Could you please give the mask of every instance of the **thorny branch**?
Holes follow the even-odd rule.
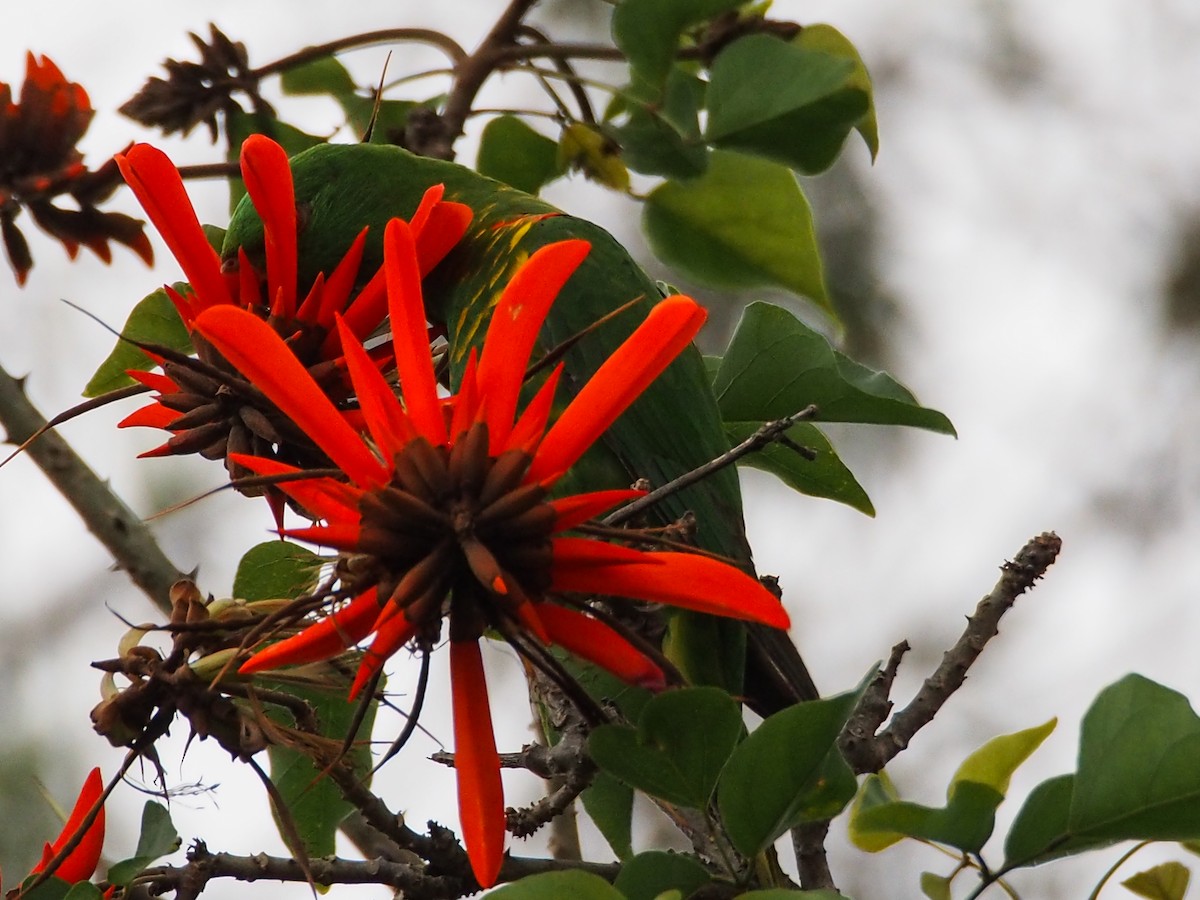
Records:
[[[60,435],[48,431],[26,449],[28,454],[80,516],[90,531],[112,555],[116,563],[159,609],[168,614],[171,610],[170,589],[173,584],[186,577],[164,554],[147,526],[87,465]],[[0,422],[10,443],[21,444],[45,425],[46,421],[26,396],[22,381],[0,367]]]
[[[1019,596],[1034,586],[1056,559],[1061,549],[1061,539],[1051,531],[1031,539],[1013,558],[1001,567],[1002,575],[992,591],[981,600],[957,643],[944,654],[941,664],[925,682],[909,705],[895,715],[885,731],[875,733],[892,707],[887,697],[900,657],[907,648],[907,643],[895,647],[888,666],[869,688],[845,727],[841,741],[842,753],[857,773],[876,772],[908,745],[914,735],[930,721],[965,680],[969,669],[991,638],[997,634],[1000,618],[1012,607]]]

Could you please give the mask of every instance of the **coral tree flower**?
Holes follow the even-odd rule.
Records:
[[[106,262],[111,261],[110,240],[126,245],[148,263],[152,262],[152,249],[139,221],[120,213],[99,211],[97,204],[108,198],[120,183],[112,160],[93,171],[87,170],[75,145],[85,132],[94,113],[84,87],[69,81],[51,60],[26,54],[26,74],[18,102],[13,102],[11,85],[0,83],[0,234],[18,283],[24,284],[33,263],[27,242],[14,221],[24,206],[39,226],[61,242],[72,259],[83,244]],[[79,209],[58,207],[51,201],[59,195],[70,195]]]
[[[187,195],[178,170],[160,150],[140,143],[117,159],[123,175],[181,267],[191,289],[186,295],[170,287],[164,288],[191,334],[197,360],[157,357],[162,372],[129,372],[134,379],[159,393],[155,401],[123,419],[120,426],[148,426],[169,430],[174,436],[142,457],[197,453],[211,459],[225,459],[232,478],[245,474],[227,455],[240,452],[269,456],[307,467],[328,464],[318,449],[232,368],[193,328],[199,314],[214,307],[240,308],[259,318],[287,345],[288,352],[336,403],[350,394],[339,332],[333,326],[339,315],[354,344],[360,345],[383,321],[387,314],[386,287],[381,271],[355,291],[367,232],[365,228],[332,273],[317,277],[302,297],[297,281],[297,210],[290,167],[284,148],[263,135],[253,135],[244,142],[240,156],[242,174],[251,200],[265,225],[265,278],[256,272],[244,252],[224,265],[209,243]],[[472,214],[467,206],[442,200],[441,186],[427,191],[412,220],[422,275],[432,269],[464,233]],[[390,355],[377,356],[373,364],[385,371],[393,367]]]
[[[95,818],[79,838],[77,845],[50,873],[55,877],[72,884],[90,879],[98,864],[101,855],[105,830],[105,813],[102,805]],[[52,859],[76,836],[89,812],[103,794],[104,784],[99,768],[93,768],[87,777],[76,802],[62,831],[54,843],[45,843],[41,861],[29,874],[34,875],[44,872]]]
[[[635,598],[787,628],[789,619],[777,599],[746,573],[709,557],[682,552],[650,552],[565,533],[640,491],[610,490],[550,499],[550,488],[691,341],[706,317],[694,300],[678,296],[665,299],[588,381],[552,425],[548,423],[561,366],[550,375],[518,416],[518,399],[536,337],[553,300],[590,249],[584,240],[551,244],[535,252],[501,293],[479,358],[471,357],[456,396],[440,399],[426,337],[417,247],[410,225],[394,218],[385,229],[384,268],[402,402],[341,323],[347,362],[368,434],[357,433],[267,325],[233,306],[213,307],[196,318],[196,329],[321,447],[350,482],[321,476],[279,486],[325,523],[282,533],[349,553],[342,584],[351,602],[298,634],[260,651],[240,668],[243,674],[330,657],[374,633],[351,692],[357,694],[392,654],[411,641],[427,652],[439,638],[443,618],[448,620],[458,796],[464,839],[476,878],[483,887],[495,884],[503,854],[505,811],[479,642],[487,628],[497,632],[543,672],[554,665],[543,649],[553,643],[637,684],[663,687],[663,672],[625,637],[590,613],[576,594]],[[238,457],[243,466],[267,476],[296,471],[274,460]]]

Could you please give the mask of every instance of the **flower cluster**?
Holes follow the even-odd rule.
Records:
[[[27,54],[26,75],[16,103],[10,84],[0,83],[0,235],[18,283],[24,284],[33,265],[28,243],[15,222],[22,208],[27,209],[37,225],[62,243],[72,259],[84,245],[106,262],[111,261],[110,240],[128,246],[148,264],[152,261],[152,249],[139,221],[118,212],[103,212],[97,208],[120,184],[115,165],[111,160],[95,170],[86,169],[76,145],[89,125],[94,112],[84,87],[69,81],[52,61]],[[69,195],[78,209],[55,206],[54,198]]]
[[[387,313],[384,279],[379,272],[356,291],[366,235],[365,228],[334,271],[301,288],[297,283],[297,212],[289,163],[285,151],[271,139],[257,135],[245,140],[240,157],[242,174],[251,199],[265,226],[266,273],[257,272],[244,253],[224,263],[209,243],[187,195],[178,170],[163,153],[150,145],[138,144],[116,160],[129,185],[182,268],[191,290],[186,295],[169,287],[165,289],[192,337],[196,358],[156,356],[162,372],[129,372],[137,381],[158,393],[154,401],[124,419],[120,426],[148,426],[172,432],[170,439],[143,457],[197,453],[209,458],[226,460],[232,478],[246,474],[229,456],[242,452],[271,457],[307,467],[319,467],[328,461],[260,391],[242,378],[193,328],[202,311],[219,306],[240,308],[266,322],[298,362],[334,401],[344,401],[350,392],[345,373],[341,334],[333,326],[339,316],[356,347],[381,325]],[[429,271],[462,236],[472,215],[466,206],[441,200],[442,188],[428,190],[412,220],[422,273]],[[376,354],[372,363],[383,372],[395,365],[389,353]]]
[[[416,237],[410,224],[394,218],[385,229],[384,269],[400,398],[345,323],[338,320],[349,376],[361,410],[365,434],[355,429],[268,323],[233,305],[214,306],[196,316],[195,329],[322,450],[345,477],[302,478],[302,471],[272,458],[237,455],[235,462],[263,476],[287,476],[279,488],[324,523],[282,532],[288,536],[334,548],[348,555],[344,582],[350,602],[300,633],[260,651],[240,668],[243,674],[331,657],[374,634],[351,692],[360,692],[389,657],[410,641],[427,651],[440,639],[443,620],[448,623],[458,795],[464,838],[477,880],[486,887],[497,881],[504,845],[504,804],[479,642],[486,630],[500,634],[535,667],[556,675],[546,645],[558,645],[636,684],[663,687],[663,671],[627,638],[588,611],[586,597],[622,596],[787,628],[789,619],[777,599],[750,576],[707,555],[649,551],[566,533],[640,491],[615,489],[551,499],[553,486],[656,376],[690,343],[706,317],[702,308],[685,296],[668,297],[586,383],[552,424],[550,418],[561,367],[552,372],[521,412],[518,403],[534,343],[551,303],[591,248],[578,239],[549,245],[534,253],[506,286],[493,313],[482,351],[469,361],[457,395],[440,398],[428,345]]]

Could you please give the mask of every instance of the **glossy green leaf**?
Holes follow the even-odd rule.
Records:
[[[872,82],[867,69],[856,47],[840,32],[832,26],[825,24],[811,24],[805,26],[793,40],[794,44],[802,48],[821,52],[851,61],[853,69],[846,82],[848,86],[862,90],[868,97],[868,110],[854,127],[859,132],[869,151],[872,161],[877,157],[879,146],[878,127],[875,109]]]
[[[506,183],[519,190],[536,195],[544,185],[562,173],[559,167],[557,145],[555,141],[537,132],[516,115],[503,115],[490,120],[482,131],[476,167],[479,173]]]
[[[737,747],[721,775],[718,790],[718,807],[728,835],[735,848],[747,856],[753,856],[772,844],[777,837],[806,819],[831,816],[849,802],[854,793],[854,779],[833,745],[859,694],[849,693],[832,698],[797,704],[770,716]],[[836,789],[832,797],[826,787],[831,779]]]
[[[685,31],[722,13],[740,7],[745,0],[625,0],[614,9],[612,17],[612,35],[615,43],[624,52],[637,79],[652,87],[658,87],[664,83],[673,64],[680,39]]]
[[[589,738],[589,753],[600,767],[629,785],[671,803],[702,809],[707,806],[718,777],[742,730],[741,712],[736,703],[724,692],[715,688],[689,688],[661,694],[649,701],[643,709],[636,729],[617,725],[604,725],[594,730]]]
[[[250,549],[240,560],[233,584],[233,596],[250,601],[272,599],[293,598],[310,592],[316,583],[323,560],[319,555],[304,547],[282,540],[274,540],[261,543]]]
[[[809,299],[832,316],[810,208],[792,172],[774,162],[724,151],[713,151],[705,174],[693,180],[666,182],[649,193],[643,211],[643,225],[652,248],[664,260],[698,279],[717,286],[736,288],[779,287]]]
[[[626,900],[619,891],[599,876],[578,870],[568,870],[533,875],[505,885],[486,895],[493,900],[562,900],[567,897],[573,900]]]
[[[1136,896],[1155,900],[1183,900],[1190,882],[1190,870],[1180,862],[1169,861],[1133,875],[1120,883]]]
[[[1036,865],[1062,857],[1108,845],[1116,841],[1091,838],[1069,833],[1068,820],[1076,776],[1069,774],[1047,779],[1033,789],[1015,818],[1005,841],[1005,868]]]
[[[281,76],[281,86],[284,93],[292,95],[306,95],[327,94],[335,98],[355,91],[357,86],[346,68],[334,56],[325,56],[284,71]]]
[[[22,900],[63,900],[76,887],[81,888],[81,893],[73,900],[98,900],[101,896],[99,890],[89,883],[72,886],[61,879],[54,877],[50,877],[35,888],[21,894]],[[93,888],[94,894],[88,893],[85,888]]]
[[[603,836],[618,859],[625,860],[632,856],[632,822],[634,798],[634,790],[608,773],[600,770],[596,775],[591,784],[580,796],[586,812]]]
[[[624,161],[632,170],[645,174],[685,179],[703,174],[708,165],[708,152],[701,136],[698,113],[703,101],[705,84],[680,66],[675,66],[668,77],[662,102],[648,105],[633,97],[626,105],[626,121],[611,130],[621,147]]]
[[[869,111],[869,95],[854,82],[855,66],[851,60],[805,48],[762,34],[752,34],[735,41],[718,55],[712,67],[707,102],[709,112],[706,137],[714,146],[769,157],[807,175],[826,170],[837,156],[848,133]]]
[[[108,868],[107,879],[111,883],[126,886],[142,870],[156,860],[177,850],[181,844],[181,839],[172,822],[167,807],[153,801],[147,801],[143,809],[139,839],[134,857],[119,862]]]
[[[808,327],[785,309],[762,302],[748,305],[712,385],[724,418],[730,421],[769,421],[789,416],[811,404],[819,406],[817,420],[913,426],[953,435],[954,427],[943,413],[920,406],[911,393],[887,374],[860,365],[833,348],[825,337]]]
[[[331,779],[323,774],[323,767],[315,765],[310,757],[296,750],[273,744],[268,749],[270,776],[284,802],[310,858],[334,854],[337,829],[344,818],[354,810]],[[348,679],[333,678],[328,686],[321,688],[297,685],[294,681],[256,676],[256,684],[288,693],[305,701],[311,706],[317,718],[320,734],[334,744],[340,744],[346,736],[356,714],[357,704],[347,701]],[[372,767],[369,746],[365,740],[359,740],[348,754],[348,760],[360,775],[365,777]],[[376,704],[372,702],[359,729],[360,737],[370,736],[374,723]],[[289,726],[292,722],[288,714],[273,709],[268,714]],[[282,827],[280,832],[286,842],[288,838]]]
[[[920,885],[923,895],[931,900],[952,900],[951,887],[951,878],[929,872],[922,872],[920,876]]]
[[[146,371],[157,365],[146,354],[128,341],[132,340],[165,346],[186,353],[192,352],[192,343],[187,329],[165,291],[160,288],[139,301],[132,310],[120,332],[122,337],[85,386],[83,396],[92,398],[132,384],[134,380],[126,374],[128,370]],[[172,286],[178,291],[187,291],[187,285],[181,282]]]
[[[64,900],[102,900],[103,895],[98,886],[90,882],[80,882],[71,886],[65,895]]]
[[[706,868],[693,858],[676,853],[660,851],[648,851],[637,855],[623,865],[614,885],[628,900],[654,900],[667,891],[676,890],[686,897],[711,880]]]
[[[1183,840],[1200,838],[1200,750],[1200,722],[1185,696],[1138,675],[1130,675],[1103,691],[1086,714],[1081,725],[1079,763],[1068,824],[1073,831],[1120,839],[1151,840]]]
[[[866,492],[840,459],[824,434],[816,426],[801,422],[787,430],[787,437],[796,443],[816,452],[817,458],[811,461],[784,444],[776,442],[739,459],[738,464],[771,473],[793,489],[809,496],[830,499],[843,503],[870,516],[875,516],[875,510]],[[735,446],[752,435],[764,423],[726,421],[725,428],[731,444]]]

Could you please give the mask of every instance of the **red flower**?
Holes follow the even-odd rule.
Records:
[[[49,874],[72,884],[90,879],[99,861],[103,845],[105,828],[105,813],[102,805],[97,814],[72,851]],[[85,818],[103,794],[104,786],[99,768],[94,768],[87,777],[72,811],[62,831],[53,844],[46,843],[41,860],[29,874],[34,875],[43,872],[51,861],[65,845],[77,835]]]
[[[14,222],[22,207],[26,207],[38,225],[61,242],[72,259],[84,244],[106,262],[111,261],[110,239],[129,247],[149,264],[152,260],[152,249],[139,221],[123,214],[101,212],[96,205],[110,196],[120,182],[111,160],[93,172],[85,168],[76,144],[86,130],[94,113],[85,90],[78,84],[67,81],[55,64],[43,56],[40,61],[31,53],[27,54],[25,79],[18,102],[13,103],[11,86],[0,82],[0,224],[0,234],[19,285],[24,283],[33,264],[26,240]],[[64,194],[71,196],[79,209],[65,209],[54,205],[50,200]]]
[[[547,427],[561,366],[549,376],[519,416],[518,402],[534,341],[553,300],[590,249],[586,241],[565,241],[539,249],[507,285],[493,314],[481,355],[470,359],[457,396],[440,400],[426,337],[417,249],[410,225],[396,218],[384,233],[384,269],[403,404],[342,323],[348,368],[369,436],[356,432],[266,324],[234,307],[213,307],[195,320],[201,334],[319,445],[350,482],[324,477],[282,483],[279,487],[325,523],[282,533],[349,553],[342,584],[350,603],[299,633],[256,654],[240,668],[243,674],[333,656],[374,633],[351,692],[357,694],[390,656],[411,640],[426,651],[438,641],[443,618],[448,619],[459,808],[467,848],[476,878],[483,887],[495,884],[503,854],[505,813],[498,762],[478,641],[491,628],[551,678],[566,676],[544,648],[554,643],[633,682],[660,688],[665,680],[658,666],[572,595],[616,595],[787,627],[789,619],[777,599],[745,572],[706,556],[676,552],[648,552],[565,533],[640,491],[612,490],[550,499],[549,489],[692,339],[705,319],[704,311],[688,297],[668,297],[593,376],[551,426]],[[239,457],[238,462],[263,475],[294,473],[293,468],[269,459]]]
[[[130,376],[159,393],[155,401],[122,420],[121,426],[150,426],[174,432],[165,443],[141,456],[199,453],[208,458],[224,458],[234,479],[246,473],[227,459],[231,451],[264,455],[308,467],[328,464],[318,449],[251,386],[193,328],[199,314],[213,307],[241,307],[261,319],[287,344],[289,352],[334,401],[345,400],[349,393],[339,332],[334,328],[335,317],[341,316],[356,346],[383,322],[387,312],[386,291],[381,271],[356,293],[354,288],[365,243],[365,228],[331,275],[317,277],[302,296],[297,281],[297,214],[291,172],[285,151],[276,142],[256,134],[243,143],[240,166],[251,199],[265,226],[266,274],[262,279],[241,250],[236,265],[223,262],[209,243],[187,195],[180,174],[164,153],[149,145],[139,144],[116,160],[124,176],[182,268],[191,288],[188,295],[166,288],[192,338],[198,359],[158,358],[163,373],[131,371]],[[441,200],[442,187],[428,190],[413,218],[422,274],[428,272],[462,236],[470,219],[469,207]],[[386,371],[394,365],[387,354],[376,356],[373,364]]]

